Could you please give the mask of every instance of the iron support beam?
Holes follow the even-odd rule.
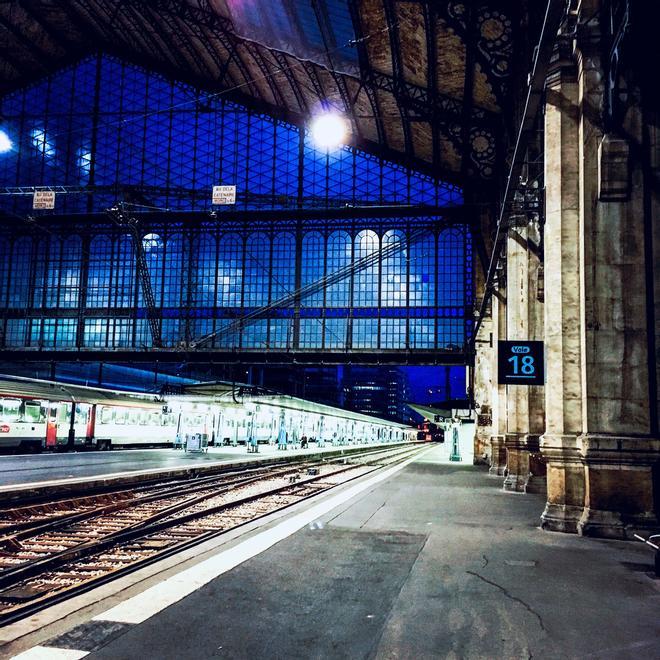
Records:
[[[473,333],[472,348],[482,322],[494,285],[495,273],[500,256],[502,242],[506,235],[506,228],[510,213],[510,207],[519,184],[521,170],[529,141],[534,131],[534,126],[544,92],[546,77],[556,39],[562,20],[568,11],[568,0],[548,0],[544,19],[529,78],[528,90],[521,122],[519,128],[508,176],[497,222],[494,242],[489,264],[484,293]]]

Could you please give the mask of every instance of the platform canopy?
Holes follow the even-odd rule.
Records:
[[[377,155],[399,161],[447,181],[494,180],[503,160],[503,135],[513,118],[513,92],[519,87],[514,70],[524,51],[525,31],[519,28],[531,20],[523,3],[508,0],[432,1],[409,0],[16,0],[0,3],[0,96],[99,50],[210,90],[226,93],[228,97],[301,125],[322,109],[341,111],[350,124],[351,143]]]

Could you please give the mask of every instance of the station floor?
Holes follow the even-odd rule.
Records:
[[[540,496],[503,493],[500,479],[489,477],[483,468],[440,463],[441,448],[433,447],[387,477],[343,488],[320,503],[306,505],[220,549],[199,563],[181,564],[177,573],[126,599],[119,593],[105,612],[93,611],[75,622],[70,616],[59,634],[16,656],[21,660],[89,657],[96,660],[218,658],[366,658],[400,659],[463,658],[660,658],[660,581],[652,576],[652,555],[639,543],[596,540],[543,532],[537,526],[544,501]]]
[[[333,447],[327,443],[323,449],[318,449],[313,442],[308,449],[289,449],[280,451],[275,446],[259,445],[259,454],[247,453],[247,449],[243,444],[236,447],[212,447],[204,453],[170,449],[136,449],[64,453],[17,455],[0,455],[0,487],[38,484],[55,481],[93,477],[107,477],[113,475],[152,470],[166,470],[179,467],[209,466],[213,464],[265,459],[293,455],[332,451],[353,446]]]

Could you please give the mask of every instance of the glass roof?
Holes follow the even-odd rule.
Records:
[[[357,70],[357,49],[350,44],[355,37],[347,0],[224,0],[236,32],[241,36],[269,47],[286,52],[298,58],[311,61],[344,73],[355,74]]]

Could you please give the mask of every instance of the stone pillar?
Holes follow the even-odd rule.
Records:
[[[540,451],[540,438],[545,429],[545,388],[540,386],[533,386],[528,388],[529,392],[529,433],[527,439],[527,445],[529,453],[529,469],[526,481],[524,485],[524,493],[537,493],[545,495],[547,491],[546,466],[545,462]],[[543,341],[544,335],[545,282],[541,247],[542,243],[539,223],[528,224],[528,285],[529,299],[528,316],[530,339]]]
[[[492,384],[492,434],[490,440],[491,454],[489,474],[496,476],[501,476],[505,473],[506,463],[505,437],[506,431],[506,387],[498,384],[497,379],[497,352],[493,350],[492,357],[493,362],[492,371],[493,375]],[[493,341],[495,342],[499,339],[506,339],[506,302],[503,291],[496,289],[492,297],[492,317]]]
[[[483,319],[477,336],[475,361],[474,366],[474,398],[477,409],[477,421],[475,433],[474,460],[475,464],[480,463],[486,463],[490,465],[491,460],[490,449],[490,439],[493,434],[492,429],[492,422],[491,403],[493,383],[492,371],[494,362],[494,343],[492,335],[492,319],[488,317]]]
[[[546,90],[545,120],[545,225],[544,229],[545,261],[545,309],[544,328],[546,360],[545,411],[546,420],[545,431],[540,441],[541,451],[547,465],[547,503],[541,519],[543,529],[575,533],[584,507],[584,470],[578,448],[578,438],[582,432],[581,326],[580,309],[580,239],[579,222],[580,200],[578,139],[579,135],[577,70],[571,58],[570,45],[563,43],[556,55],[555,65],[549,73]]]
[[[603,108],[605,69],[601,60],[602,38],[596,21],[585,24],[577,43],[578,48],[580,125],[578,138],[581,188],[580,193],[581,272],[583,345],[582,356],[583,432],[579,439],[579,451],[585,467],[585,506],[578,525],[580,534],[614,538],[630,536],[630,530],[658,525],[654,496],[654,465],[658,465],[660,442],[651,423],[651,406],[657,405],[649,397],[649,331],[647,287],[652,285],[645,254],[645,231],[651,210],[645,202],[646,188],[652,184],[645,176],[644,116],[632,88],[634,80],[629,81],[627,106],[611,122],[611,133],[603,133],[604,119],[598,116],[598,110]],[[582,0],[580,10],[585,17],[605,8],[596,0]]]
[[[509,227],[507,242],[507,339],[536,340],[542,338],[542,307],[537,294],[540,240],[537,226],[529,225],[526,216],[519,216],[518,226]],[[507,460],[506,476],[503,486],[505,491],[524,492],[530,477],[530,455],[539,453],[539,439],[544,427],[542,388],[537,386],[512,385],[507,387],[507,431],[505,437]]]

